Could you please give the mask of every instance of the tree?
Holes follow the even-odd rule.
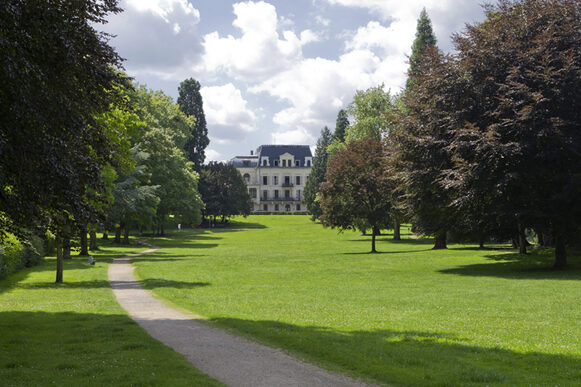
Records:
[[[322,214],[318,194],[320,185],[324,180],[327,170],[327,166],[329,157],[328,148],[333,138],[329,129],[326,126],[321,132],[321,134],[317,142],[317,146],[315,152],[315,156],[310,174],[307,178],[304,190],[303,202],[306,204],[307,210],[311,215],[313,220],[318,219]],[[341,110],[340,114],[345,111]]]
[[[250,214],[252,207],[252,202],[247,190],[247,186],[239,172],[234,165],[216,162],[212,162],[202,168],[200,175],[200,192],[202,200],[205,204],[205,208],[203,212],[204,216],[215,217],[220,216],[223,223],[226,218],[236,215],[241,215],[246,216]]]
[[[340,142],[345,142],[345,137],[346,131],[350,124],[348,119],[347,110],[341,109],[338,113],[336,121],[336,125],[335,130],[333,134],[333,140],[336,140]]]
[[[464,119],[461,114],[451,115],[447,113],[463,104],[465,95],[461,84],[462,79],[454,65],[453,58],[441,54],[435,48],[431,48],[422,55],[420,64],[421,70],[417,77],[418,82],[412,89],[404,94],[405,114],[401,114],[399,126],[392,134],[393,144],[397,145],[398,161],[400,167],[406,204],[415,225],[420,232],[435,237],[434,249],[446,248],[446,233],[458,223],[457,214],[449,205],[453,200],[452,194],[442,182],[444,174],[453,164],[447,148],[451,141],[453,129]]]
[[[107,41],[109,36],[95,30],[96,26],[106,22],[107,14],[121,12],[116,0],[72,2],[59,0],[47,2],[7,0],[0,8],[0,104],[0,229],[21,230],[25,227],[48,223],[55,232],[57,241],[57,282],[62,282],[62,240],[72,237],[75,227],[69,226],[76,219],[87,218],[96,213],[94,203],[101,200],[103,189],[100,174],[104,165],[112,160],[115,147],[95,120],[95,116],[109,109],[118,96],[116,89],[127,84],[125,77],[114,69],[121,67],[121,59]]]
[[[455,38],[458,55],[457,64],[462,76],[470,86],[470,93],[465,93],[466,106],[462,108],[470,113],[466,125],[459,125],[451,146],[455,163],[449,175],[448,183],[460,192],[456,205],[464,210],[468,205],[466,198],[479,197],[485,200],[485,211],[516,220],[521,238],[526,227],[552,231],[555,243],[555,267],[564,267],[566,263],[566,244],[578,233],[581,213],[581,130],[581,100],[578,95],[581,88],[581,9],[577,0],[531,0],[509,1],[501,0],[498,5],[487,7],[487,20],[479,25],[468,27],[465,33]]]
[[[330,161],[325,181],[320,188],[322,213],[321,220],[324,226],[337,227],[341,230],[354,229],[358,223],[365,222],[373,229],[371,252],[376,252],[375,239],[381,225],[385,223],[391,208],[391,203],[386,199],[393,188],[392,179],[392,172],[385,162],[384,144],[374,139],[353,140]]]
[[[191,128],[191,136],[184,148],[189,160],[194,163],[194,169],[199,172],[205,160],[205,150],[209,143],[208,133],[203,106],[203,101],[200,92],[200,83],[192,77],[181,82],[179,89],[179,95],[177,100],[180,110],[188,116],[195,116],[195,123]]]
[[[352,124],[347,128],[346,139],[346,143],[355,140],[359,140],[365,138],[371,138],[379,141],[384,133],[387,133],[391,121],[390,118],[393,109],[391,96],[389,91],[384,91],[384,84],[376,87],[372,87],[364,91],[358,90],[348,108],[348,113],[353,119]]]
[[[433,31],[431,21],[427,13],[425,8],[422,9],[419,19],[418,18],[415,39],[412,46],[412,52],[409,60],[410,66],[408,70],[408,78],[406,82],[406,89],[409,90],[413,87],[416,81],[416,77],[420,74],[420,65],[421,57],[427,47],[436,48],[437,40]]]

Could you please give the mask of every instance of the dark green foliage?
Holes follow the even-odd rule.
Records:
[[[346,129],[349,127],[350,123],[348,119],[347,110],[341,109],[338,113],[336,121],[336,125],[335,130],[333,134],[333,140],[341,142],[345,142]]]
[[[252,208],[252,202],[247,190],[247,186],[239,172],[233,165],[217,162],[212,162],[202,168],[200,175],[200,181],[199,190],[205,206],[202,214],[206,217],[221,217],[223,222],[227,218],[236,215],[249,215]]]
[[[116,1],[32,1],[6,0],[0,8],[0,137],[0,211],[7,216],[0,216],[0,230],[10,227],[14,230],[34,224],[47,223],[49,217],[53,228],[62,232],[70,216],[80,219],[88,219],[96,213],[94,204],[102,199],[103,188],[100,177],[103,165],[113,160],[114,146],[93,117],[107,110],[116,98],[115,87],[126,84],[124,76],[114,70],[121,65],[121,59],[107,43],[107,36],[95,30],[96,25],[104,23],[107,14],[120,12]]]
[[[322,215],[318,193],[320,184],[324,181],[325,175],[327,171],[327,167],[329,156],[328,148],[331,142],[337,133],[337,129],[332,137],[330,130],[326,127],[321,131],[321,134],[317,142],[317,146],[315,152],[315,156],[312,169],[306,181],[304,192],[303,202],[306,204],[307,210],[311,215],[313,220],[317,219]],[[345,110],[341,110],[339,113],[340,117],[343,111],[343,116],[346,120]],[[339,117],[337,118],[338,124],[337,128],[342,129],[339,126]],[[343,136],[345,128],[342,128]],[[339,140],[340,136],[336,138]]]
[[[518,1],[500,1],[497,6],[487,8],[488,20],[480,25],[469,27],[465,33],[455,38],[459,54],[455,65],[469,87],[465,88],[463,105],[450,110],[448,116],[466,116],[467,126],[459,121],[451,147],[455,161],[454,167],[447,176],[446,184],[460,192],[454,204],[464,211],[474,214],[471,201],[477,197],[481,203],[475,215],[486,213],[512,218],[515,225],[552,231],[556,248],[556,267],[566,265],[565,245],[578,232],[581,216],[581,97],[581,8],[576,0],[523,0]]]
[[[203,101],[200,92],[200,83],[192,77],[181,82],[179,89],[179,96],[177,100],[180,110],[188,116],[192,116],[196,119],[195,124],[191,129],[191,136],[185,145],[185,150],[189,160],[194,163],[194,169],[199,172],[205,160],[205,150],[209,143],[208,132],[206,125],[205,115],[203,109]]]
[[[464,100],[459,76],[452,59],[439,53],[435,48],[429,48],[421,58],[421,72],[417,77],[418,83],[403,96],[407,114],[402,115],[399,129],[393,133],[397,147],[406,203],[414,224],[419,232],[435,236],[435,248],[446,248],[446,232],[459,223],[457,215],[449,205],[453,199],[442,183],[443,173],[453,164],[446,149],[452,138],[452,130],[462,119],[462,115],[449,115],[448,111],[456,108]]]
[[[436,47],[437,41],[433,31],[431,21],[424,7],[417,22],[417,28],[414,42],[413,42],[411,55],[409,59],[410,65],[408,72],[408,79],[406,83],[406,89],[408,90],[412,88],[416,81],[416,77],[420,74],[420,58],[427,47]]]
[[[330,161],[324,184],[323,182],[320,187],[321,203],[322,214],[320,218],[325,226],[337,227],[341,229],[353,229],[365,222],[372,230],[372,252],[376,252],[375,245],[375,236],[379,231],[379,227],[387,221],[392,205],[388,199],[393,187],[392,173],[385,161],[385,147],[381,141],[370,139],[350,141],[344,150],[338,152]]]

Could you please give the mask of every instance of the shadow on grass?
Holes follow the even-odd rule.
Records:
[[[485,385],[501,383],[512,385],[576,384],[581,378],[581,359],[567,356],[538,353],[523,353],[495,348],[484,348],[467,344],[468,340],[463,340],[447,333],[407,331],[402,332],[387,330],[359,331],[341,331],[315,326],[301,326],[272,321],[256,321],[228,318],[217,318],[210,320],[217,325],[229,328],[274,346],[282,347],[332,369],[345,371],[354,375],[373,379],[385,384],[418,385],[466,385],[481,384]]]
[[[169,385],[182,386],[193,385],[218,386],[218,383],[200,374],[180,355],[153,339],[126,314],[107,314],[62,312],[58,313],[10,311],[0,312],[0,384],[4,386],[41,386],[46,385],[77,386],[92,385],[96,386],[117,385]]]
[[[374,255],[395,254],[403,254],[401,255],[412,253],[425,252],[430,251],[433,249],[429,248],[427,249],[415,250],[411,250],[389,251],[381,251],[373,252],[369,251],[365,252],[348,252],[342,254],[346,255]]]
[[[543,279],[566,280],[581,280],[581,263],[578,256],[569,257],[569,266],[564,269],[554,269],[554,253],[552,249],[540,249],[525,255],[515,253],[493,254],[486,255],[485,258],[491,262],[476,264],[466,265],[440,270],[441,273],[469,276],[487,276],[512,279]],[[491,251],[497,250],[504,251],[512,250],[508,248],[493,248]]]
[[[177,281],[153,278],[140,281],[138,286],[135,281],[115,281],[111,282],[104,280],[66,282],[59,284],[51,282],[32,282],[18,285],[19,288],[26,289],[87,289],[110,288],[112,283],[116,288],[123,289],[132,289],[139,288],[139,284],[142,288],[150,290],[158,288],[192,289],[211,285],[210,283],[204,282],[191,282]]]

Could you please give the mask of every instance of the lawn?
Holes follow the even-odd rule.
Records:
[[[475,246],[453,245],[446,251],[431,251],[431,241],[416,239],[405,233],[403,242],[394,242],[388,234],[378,238],[378,254],[368,254],[370,247],[369,237],[352,232],[339,233],[313,223],[305,216],[252,216],[238,219],[231,228],[208,230],[175,230],[171,237],[151,240],[163,250],[134,259],[137,274],[155,293],[179,306],[204,316],[212,323],[273,346],[281,347],[307,360],[379,383],[406,385],[581,385],[581,263],[578,257],[570,257],[571,267],[568,271],[551,271],[552,251],[539,249],[523,258],[504,245],[481,250]]]
[[[18,273],[0,282],[0,386],[81,386],[166,385],[170,386],[219,385],[218,383],[201,374],[180,355],[153,339],[126,314],[117,303],[107,280],[107,267],[114,257],[126,255],[144,249],[137,246],[123,247],[108,245],[95,255],[98,263],[94,266],[88,265],[86,258],[76,257],[65,263],[64,284],[55,284],[55,258],[48,258],[44,264]]]

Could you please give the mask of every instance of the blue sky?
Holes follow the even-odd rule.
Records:
[[[433,23],[439,46],[444,52],[452,49],[450,34],[463,30],[465,24],[483,21],[484,15],[479,0],[286,0],[237,2],[221,0],[120,0],[124,12],[110,17],[104,30],[115,35],[111,43],[125,60],[126,71],[139,82],[153,89],[160,89],[175,99],[180,81],[192,77],[201,83],[210,141],[207,151],[207,160],[227,160],[236,155],[243,155],[263,144],[305,144],[313,146],[324,126],[334,129],[337,112],[348,105],[356,91],[383,84],[395,94],[405,85],[407,65],[419,13],[425,7]]]

